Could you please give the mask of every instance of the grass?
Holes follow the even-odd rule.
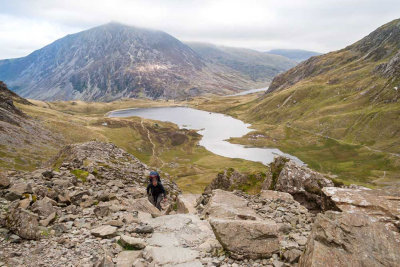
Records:
[[[79,169],[75,169],[70,171],[77,179],[84,183],[87,181],[87,177],[89,176],[89,173],[86,171]]]

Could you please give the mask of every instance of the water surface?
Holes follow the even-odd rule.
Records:
[[[269,87],[264,87],[266,88],[262,88],[252,89],[240,92],[235,94],[229,95],[227,96],[239,96],[255,93],[259,92],[263,92],[267,91]]]
[[[200,142],[200,144],[213,153],[230,158],[239,158],[268,164],[274,160],[277,155],[283,155],[296,161],[302,163],[299,159],[283,152],[275,148],[252,148],[237,144],[233,144],[225,141],[232,137],[240,137],[252,131],[249,127],[250,125],[239,120],[223,114],[215,113],[184,107],[155,107],[153,108],[143,108],[119,110],[113,111],[108,114],[109,117],[125,117],[136,116],[148,119],[171,122],[177,124],[180,128],[193,129],[203,136]]]

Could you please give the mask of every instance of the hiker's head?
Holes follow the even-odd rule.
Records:
[[[151,171],[149,175],[149,178],[152,184],[155,186],[157,185],[159,179],[159,175],[158,172],[154,171]]]

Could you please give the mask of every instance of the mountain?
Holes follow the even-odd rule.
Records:
[[[245,114],[242,118],[256,125],[264,125],[263,132],[266,137],[265,142],[269,140],[280,140],[285,152],[294,154],[318,171],[329,172],[340,175],[340,179],[362,182],[394,182],[400,179],[399,169],[400,143],[400,36],[400,18],[380,27],[359,41],[340,50],[313,57],[274,78],[266,94],[242,107]]]
[[[64,37],[22,58],[0,60],[0,78],[7,82],[10,88],[24,97],[45,100],[62,100],[79,99],[91,101],[107,101],[125,97],[178,98],[207,93],[225,94],[252,87],[257,83],[235,70],[222,65],[211,64],[195,52],[191,48],[165,32],[133,27],[115,23],[111,23]]]
[[[249,49],[220,46],[204,43],[195,43],[187,43],[194,51],[209,62],[216,64],[222,65],[235,70],[246,76],[250,77],[251,80],[269,82],[274,76],[296,65],[296,62],[282,56],[274,55]]]
[[[280,55],[288,58],[292,60],[297,62],[301,62],[310,58],[311,57],[319,55],[321,55],[322,54],[317,52],[304,50],[294,49],[274,49],[267,52],[267,53],[271,54]]]

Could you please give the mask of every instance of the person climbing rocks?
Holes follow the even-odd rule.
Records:
[[[160,175],[155,171],[151,171],[149,177],[149,184],[147,187],[147,195],[149,200],[155,207],[161,211],[161,202],[166,200],[165,199],[165,195],[166,193],[164,188],[161,182]]]

